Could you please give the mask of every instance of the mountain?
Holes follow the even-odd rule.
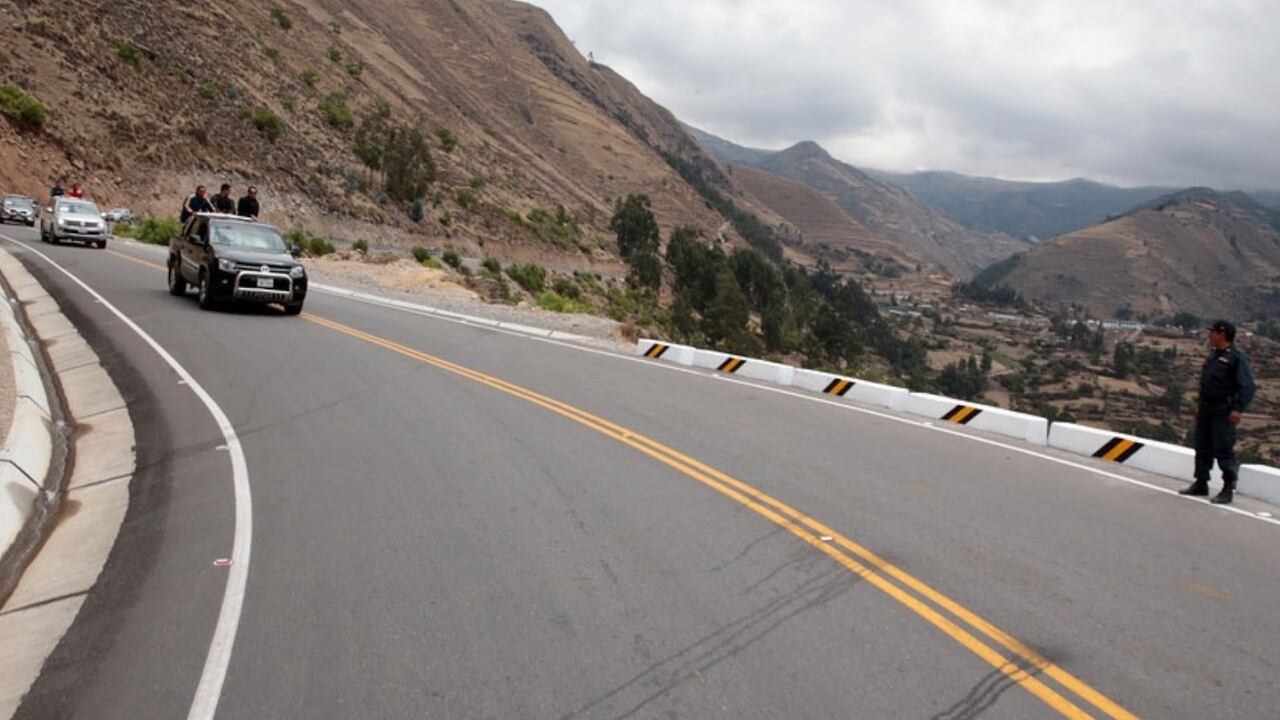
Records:
[[[1242,193],[1221,193],[1205,188],[1194,188],[1153,200],[1118,218],[1052,240],[982,274],[980,279],[990,284],[1006,283],[1029,298],[1054,306],[1081,305],[1100,318],[1131,314],[1150,317],[1186,312],[1201,316],[1223,316],[1243,320],[1280,313],[1280,215]]]
[[[753,148],[742,146],[692,126],[686,125],[686,129],[713,155],[722,162],[738,165],[754,165],[778,151]]]
[[[1248,194],[1263,205],[1273,210],[1280,210],[1280,191],[1249,191]]]
[[[957,275],[966,276],[994,262],[1026,248],[1026,244],[1004,234],[971,230],[943,216],[898,187],[874,179],[852,166],[835,159],[816,143],[807,141],[768,156],[756,164],[757,168],[812,187],[831,199],[850,216],[877,234],[892,241],[904,251],[944,268]]]
[[[838,271],[857,273],[867,270],[880,273],[901,271],[919,264],[922,260],[895,243],[874,232],[842,210],[834,201],[811,187],[747,165],[730,165],[730,172],[736,184],[748,193],[758,205],[764,206],[783,220],[782,234],[786,242],[800,252],[816,260],[826,260]]]
[[[869,175],[904,188],[918,199],[950,218],[970,228],[999,232],[1027,240],[1040,241],[1088,227],[1150,200],[1175,192],[1175,188],[1149,187],[1123,188],[1081,179],[1058,182],[1019,182],[945,172],[896,173],[870,169]]]
[[[1002,233],[969,230],[930,208],[901,188],[875,179],[852,166],[835,159],[817,143],[806,141],[781,151],[760,150],[741,146],[696,128],[689,129],[707,151],[735,170],[747,166],[816,190],[831,201],[863,230],[848,229],[850,240],[833,244],[861,253],[884,254],[885,243],[894,248],[893,254],[934,264],[962,277],[967,277],[989,264],[1026,248],[1026,244]],[[763,179],[749,173],[744,176],[756,186],[755,196],[778,214],[799,226],[795,219],[812,211],[814,205],[806,199],[806,209],[787,208],[788,203],[799,195],[767,192],[759,187]],[[804,235],[831,243],[826,237],[809,232]]]
[[[742,195],[676,119],[612,70],[583,58],[544,10],[510,0],[382,0],[365,3],[311,0],[274,4],[232,0],[194,5],[173,0],[123,0],[102,13],[99,3],[77,0],[53,4],[0,0],[7,41],[0,45],[0,84],[18,85],[48,108],[47,120],[35,131],[0,116],[0,186],[41,196],[58,175],[81,182],[99,202],[169,215],[197,182],[261,185],[265,219],[282,226],[298,225],[343,239],[366,237],[380,244],[449,244],[465,252],[548,262],[561,267],[617,265],[608,221],[615,201],[631,192],[648,193],[661,226],[691,224],[711,235],[725,220],[672,165],[701,168],[703,181],[733,199]],[[387,174],[370,166],[353,150],[367,121],[405,130],[400,147],[376,146],[387,159],[430,155],[436,179],[420,193],[427,211],[421,223],[409,219],[409,197],[398,200],[383,193]]]

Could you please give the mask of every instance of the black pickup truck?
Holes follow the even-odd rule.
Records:
[[[288,247],[278,229],[246,218],[212,213],[200,213],[189,218],[179,235],[171,240],[168,262],[168,287],[171,295],[185,296],[189,284],[197,287],[200,308],[212,309],[223,303],[241,302],[281,304],[286,315],[301,314],[307,291],[307,277],[305,269]]]

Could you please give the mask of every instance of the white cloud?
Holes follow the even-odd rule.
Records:
[[[1268,36],[1280,23],[1280,3],[1266,0],[1083,0],[1050,2],[1022,0],[901,0],[895,3],[855,0],[541,0],[581,50],[618,70],[683,119],[744,144],[777,147],[812,138],[852,163],[896,169],[951,169],[969,173],[1039,179],[1084,176],[1124,183],[1209,184],[1225,188],[1280,188],[1280,94],[1271,75],[1280,64],[1280,45]]]

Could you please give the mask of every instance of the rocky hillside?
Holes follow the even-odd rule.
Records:
[[[874,179],[852,166],[836,159],[814,142],[803,142],[770,156],[759,163],[759,168],[812,187],[829,197],[849,215],[880,235],[892,241],[904,250],[961,276],[965,276],[1025,248],[1025,243],[1003,234],[970,230],[943,216],[898,187]]]
[[[1081,305],[1098,317],[1132,316],[1153,318],[1185,311],[1202,317],[1225,316],[1240,320],[1274,317],[1280,312],[1280,216],[1242,193],[1221,193],[1198,187],[1161,198],[1119,218],[1055,239],[981,276],[988,283],[1006,283],[1029,298],[1055,306]]]
[[[877,234],[842,210],[834,201],[811,187],[747,165],[733,165],[730,171],[735,183],[761,204],[766,205],[783,220],[782,234],[786,242],[798,253],[815,260],[826,260],[838,271],[856,273],[867,271],[894,274],[913,269],[922,260],[895,243]]]
[[[900,253],[943,268],[956,275],[966,277],[994,262],[1026,248],[1026,244],[1002,233],[972,230],[945,217],[897,186],[874,179],[851,165],[837,160],[818,144],[806,141],[777,153],[743,147],[702,131],[694,131],[700,143],[723,163],[747,165],[816,190],[832,201],[847,215],[875,236],[891,243]],[[775,212],[784,217],[796,215],[771,199]],[[875,254],[880,250],[873,246],[854,245],[850,249]]]
[[[1026,240],[1041,241],[1088,227],[1141,204],[1173,192],[1175,188],[1149,187],[1123,188],[1081,179],[1058,182],[1019,182],[947,172],[895,173],[883,171],[867,171],[873,177],[902,187],[937,211],[970,228],[1003,233]]]
[[[109,5],[78,0],[59,3],[0,0],[6,39],[0,46],[0,84],[17,86],[48,108],[47,119],[37,131],[0,119],[0,185],[41,195],[58,175],[80,181],[99,202],[167,215],[176,212],[181,197],[197,182],[261,186],[266,219],[283,226],[300,226],[344,239],[366,238],[376,244],[449,244],[464,252],[539,261],[554,267],[617,268],[608,220],[615,201],[631,192],[648,193],[663,229],[690,223],[712,236],[726,221],[704,196],[715,191],[751,211],[751,205],[673,117],[608,68],[585,60],[542,9],[507,0],[380,0],[361,4],[329,0],[282,0],[277,4],[230,0],[218,3],[126,0]],[[697,168],[703,188],[695,188],[672,167]],[[421,217],[412,211],[414,198],[423,199]]]

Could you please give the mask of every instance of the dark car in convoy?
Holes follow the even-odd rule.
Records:
[[[307,277],[304,267],[290,250],[279,230],[272,226],[237,216],[200,212],[189,219],[178,236],[171,239],[168,263],[168,287],[171,295],[185,296],[188,284],[197,286],[200,308],[211,309],[223,303],[241,302],[281,304],[287,315],[298,315],[302,310],[307,290]]]
[[[5,195],[0,206],[0,223],[17,222],[33,227],[37,223],[37,207],[35,201],[29,197],[18,195]]]

